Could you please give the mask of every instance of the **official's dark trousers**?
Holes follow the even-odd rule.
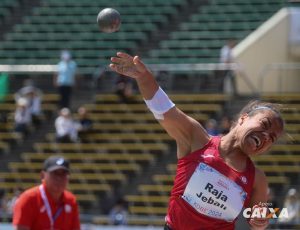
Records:
[[[60,100],[59,104],[60,108],[70,108],[71,97],[72,93],[72,87],[70,86],[59,86],[58,88],[60,96]]]

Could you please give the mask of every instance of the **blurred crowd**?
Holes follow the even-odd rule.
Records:
[[[77,64],[72,59],[71,53],[67,50],[63,50],[60,57],[60,61],[57,65],[57,72],[54,76],[54,87],[57,88],[57,92],[59,96],[59,100],[57,106],[58,110],[58,114],[54,124],[56,134],[55,138],[57,142],[75,142],[80,141],[80,139],[92,129],[92,121],[88,116],[88,112],[85,107],[75,108],[77,114],[72,113],[71,105],[72,91],[76,82],[76,74]],[[21,88],[13,95],[16,103],[16,108],[13,115],[14,123],[14,131],[20,133],[24,139],[31,133],[31,131],[39,129],[43,121],[47,118],[42,108],[43,94],[42,90],[35,86],[35,82],[30,79],[25,80],[22,88]],[[5,121],[8,119],[5,114],[2,113],[1,120]]]
[[[26,81],[26,85],[18,91],[15,95],[16,104],[16,108],[14,114],[14,130],[19,133],[26,137],[33,130],[38,129],[45,118],[41,106],[43,96],[42,91],[34,86],[33,85],[32,81]],[[91,131],[93,122],[89,117],[87,109],[84,107],[79,107],[77,110],[76,118],[74,118],[70,108],[64,107],[58,110],[58,115],[56,119],[54,124],[56,133],[56,138],[57,142],[76,142],[80,140],[79,138],[83,136]]]
[[[232,119],[227,115],[223,115],[220,119],[216,119],[212,118],[208,119],[204,124],[204,126],[208,133],[209,134],[213,136],[224,135],[228,133],[232,124]]]

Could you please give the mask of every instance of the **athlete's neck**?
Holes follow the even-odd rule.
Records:
[[[247,161],[248,157],[247,155],[242,153],[239,147],[233,145],[232,142],[227,141],[228,136],[223,136],[221,139],[219,147],[219,152],[220,156],[226,163],[228,165],[232,168],[238,171],[244,171],[246,168]]]
[[[241,152],[239,146],[235,145],[236,144],[233,140],[233,138],[229,136],[231,134],[227,134],[227,135],[221,137],[220,143],[219,146],[219,150],[220,154],[222,157],[226,157],[230,155],[232,156],[243,155],[245,154],[241,154]]]

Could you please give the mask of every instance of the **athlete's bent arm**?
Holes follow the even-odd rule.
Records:
[[[192,118],[188,116],[176,107],[174,107],[164,114],[164,120],[159,120],[160,123],[168,133],[171,137],[175,139],[177,144],[177,158],[179,159],[190,153],[195,150],[200,149],[208,142],[210,137],[206,131],[199,122]]]
[[[257,168],[255,170],[255,174],[254,185],[250,203],[250,207],[262,207],[261,203],[262,204],[263,204],[267,203],[268,199],[267,197],[268,185],[266,176],[263,171],[262,171]],[[251,230],[265,230],[269,223],[269,219],[265,218],[253,218],[249,220],[249,225],[250,223]]]
[[[197,121],[190,117],[185,114],[177,108],[173,106],[172,108],[171,105],[169,109],[162,114],[163,118],[159,120],[160,123],[172,138],[176,139],[178,150],[177,155],[179,159],[183,157],[192,151],[202,148],[208,141],[210,137],[202,126]],[[146,101],[151,101],[156,94],[160,89],[153,75],[137,56],[133,57],[129,55],[124,53],[118,52],[116,57],[111,57],[112,64],[110,64],[110,68],[120,74],[128,76],[136,80],[141,94]],[[160,94],[164,97],[163,93],[160,90]]]

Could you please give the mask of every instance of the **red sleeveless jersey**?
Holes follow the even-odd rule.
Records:
[[[166,218],[167,224],[174,230],[216,230],[220,229],[225,230],[233,230],[235,222],[239,213],[241,212],[243,207],[248,207],[253,186],[255,174],[255,168],[251,160],[248,157],[246,169],[241,173],[228,166],[220,156],[218,148],[220,141],[220,137],[213,137],[203,148],[189,154],[178,161],[177,170],[173,188],[171,194],[168,211]]]

